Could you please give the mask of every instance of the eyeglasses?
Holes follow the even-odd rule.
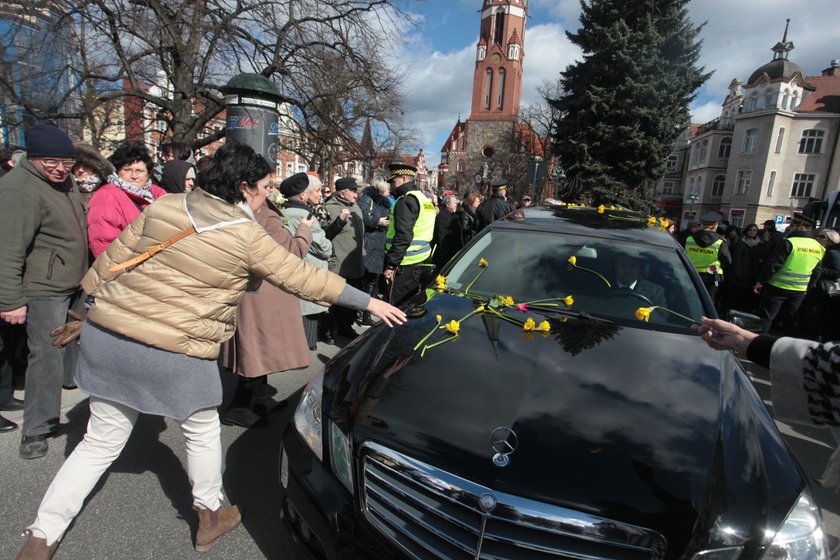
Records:
[[[72,168],[75,164],[75,159],[66,159],[44,158],[39,159],[45,167],[51,168],[55,168],[61,165],[67,169]]]

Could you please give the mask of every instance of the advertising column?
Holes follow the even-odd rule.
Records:
[[[275,85],[262,75],[246,73],[234,76],[222,90],[225,95],[226,111],[226,136],[228,140],[245,144],[251,147],[258,153],[264,156],[272,166],[276,167],[279,137],[278,132],[278,103],[281,97]]]

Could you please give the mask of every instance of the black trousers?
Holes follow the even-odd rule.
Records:
[[[395,272],[394,278],[388,296],[388,302],[395,306],[399,306],[410,298],[418,293],[423,285],[430,280],[431,276],[435,269],[433,265],[422,263],[412,265],[400,266]]]
[[[763,286],[757,314],[763,321],[763,333],[769,332],[776,318],[781,322],[784,335],[791,336],[796,333],[796,327],[795,320],[801,305],[807,293],[803,292],[782,289],[767,283]]]

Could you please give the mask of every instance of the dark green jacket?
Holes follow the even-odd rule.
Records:
[[[47,182],[29,161],[24,161],[0,180],[0,245],[2,252],[0,259],[0,311],[8,311],[26,305],[28,297],[68,295],[78,290],[81,279],[88,267],[87,224],[80,195],[69,178],[61,185],[53,185]]]

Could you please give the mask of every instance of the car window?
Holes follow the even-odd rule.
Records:
[[[686,318],[698,319],[703,313],[702,303],[685,265],[674,248],[661,248],[607,239],[552,233],[494,230],[484,235],[455,262],[447,273],[447,285],[453,289],[488,298],[500,295],[511,295],[517,303],[572,296],[574,300],[573,310],[614,319],[638,321],[635,314],[638,308],[654,308],[649,317],[650,324],[690,327],[690,322]],[[480,265],[481,258],[486,262],[486,268]],[[575,266],[568,261],[574,256]]]

